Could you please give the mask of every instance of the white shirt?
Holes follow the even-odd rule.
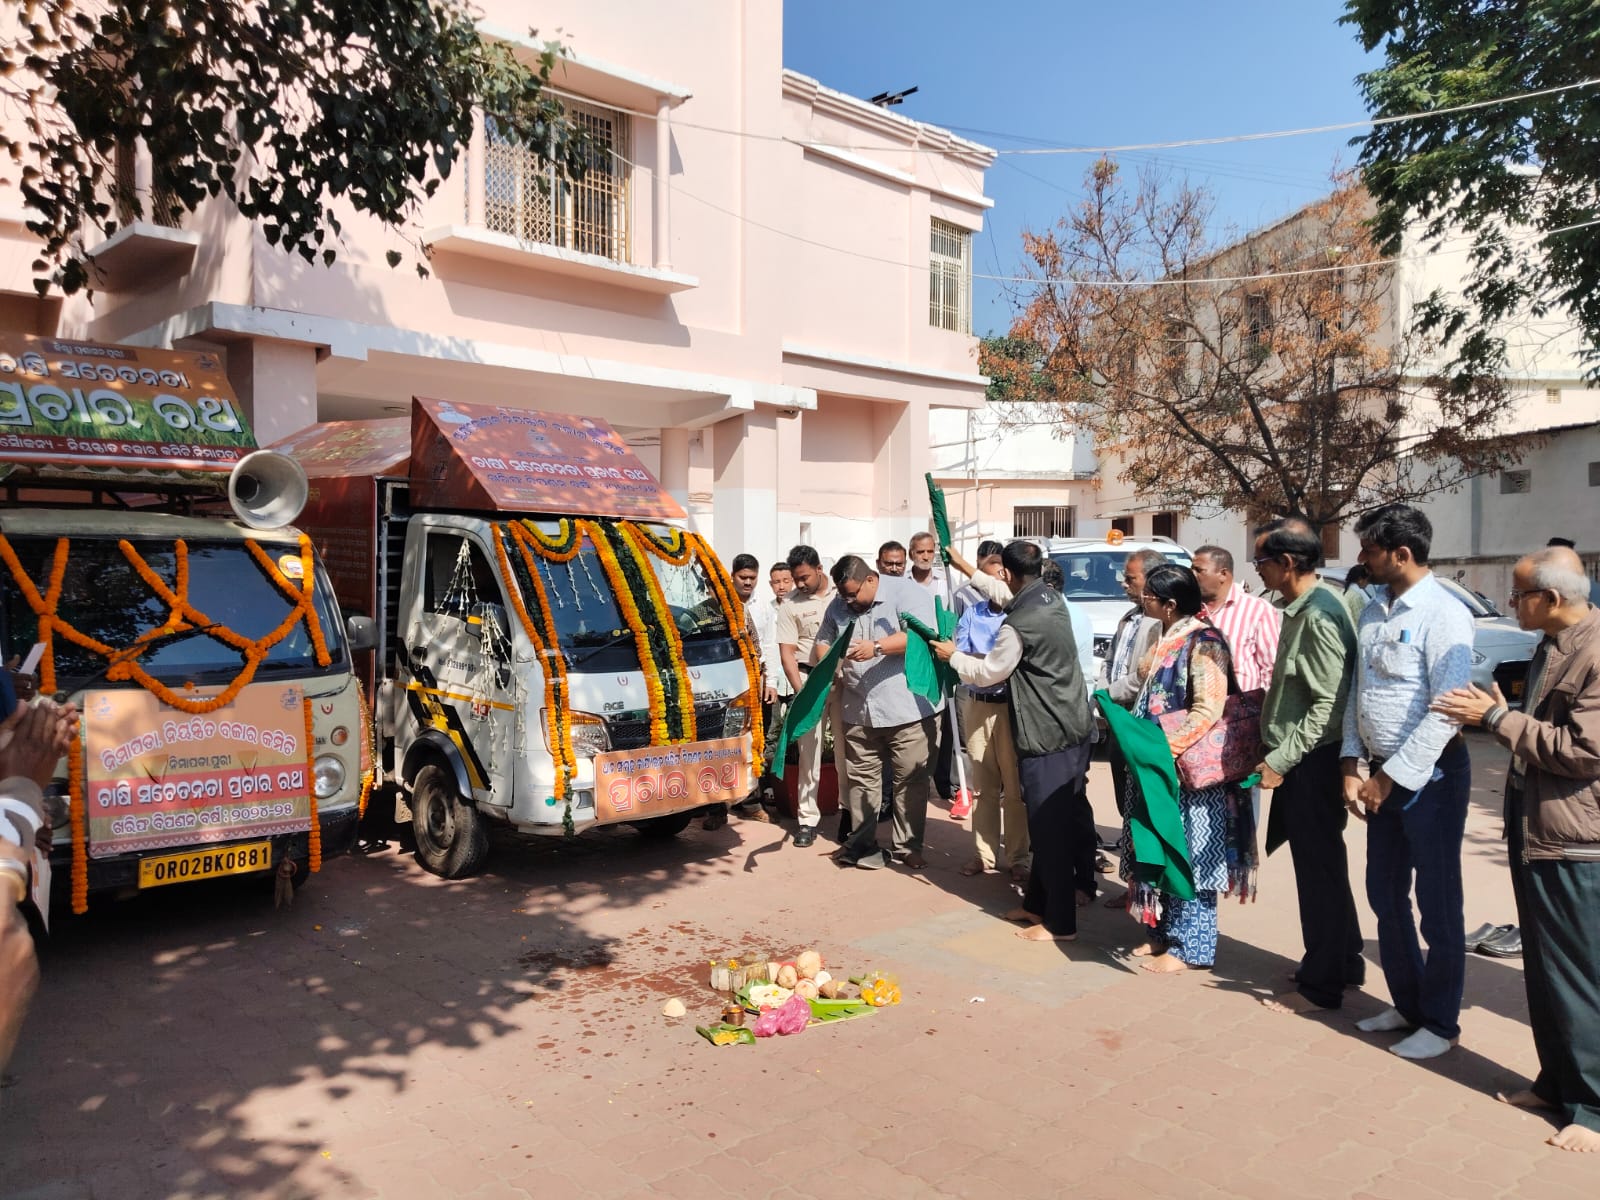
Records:
[[[767,685],[775,688],[780,696],[789,696],[792,692],[782,668],[777,639],[777,611],[781,602],[776,597],[755,599],[746,607],[754,626],[759,649],[759,655]]]

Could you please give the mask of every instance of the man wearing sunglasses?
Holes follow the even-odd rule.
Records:
[[[844,556],[830,573],[838,595],[824,613],[811,657],[818,663],[852,620],[851,642],[836,680],[843,719],[848,808],[854,830],[836,855],[836,862],[868,869],[882,867],[891,859],[877,842],[877,817],[886,763],[893,775],[893,859],[914,871],[926,865],[922,852],[942,698],[936,705],[910,690],[906,679],[904,655],[908,634],[901,629],[900,613],[909,613],[931,628],[938,627],[933,593],[908,579],[879,574],[857,555]]]

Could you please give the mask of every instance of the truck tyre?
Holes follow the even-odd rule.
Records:
[[[654,840],[667,840],[675,837],[687,828],[696,814],[691,812],[674,814],[634,823],[637,831],[643,837]]]
[[[481,868],[489,849],[488,835],[483,820],[472,803],[460,795],[452,775],[439,765],[429,763],[418,772],[412,787],[411,806],[417,859],[430,871],[444,878],[457,879],[471,875]]]

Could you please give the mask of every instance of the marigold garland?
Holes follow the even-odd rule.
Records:
[[[376,774],[376,758],[372,735],[372,725],[363,687],[359,680],[353,684],[357,699],[361,741],[358,747],[358,764],[362,772],[361,789],[358,800],[358,818],[364,818]],[[362,757],[367,761],[363,767],[359,762]]]
[[[670,528],[671,541],[661,541],[648,526],[629,521],[622,521],[621,526],[643,542],[647,548],[672,566],[681,567],[688,566],[694,555],[694,546],[687,531]]]
[[[541,557],[553,562],[564,563],[572,561],[580,552],[583,540],[582,531],[578,521],[568,518],[562,518],[557,522],[558,534],[554,540],[547,537],[533,520],[518,521],[516,526],[531,536]]]
[[[315,744],[312,703],[309,695],[303,695],[302,703],[306,744],[306,778],[310,817],[309,836],[309,869],[313,874],[320,871],[322,860],[321,835],[315,781]]]
[[[620,536],[632,553],[657,616],[657,625],[665,637],[679,705],[682,741],[697,740],[697,718],[681,633],[674,619],[656,571],[648,560],[642,539],[636,536],[638,528],[630,522],[622,522],[619,527]]]
[[[84,726],[80,723],[77,737],[71,751],[68,764],[68,797],[71,834],[71,907],[74,914],[82,915],[88,909],[88,882],[86,836],[85,742]]]
[[[584,520],[580,523],[593,544],[628,629],[632,632],[649,699],[651,745],[665,745],[671,742],[667,722],[664,691],[644,620],[634,600],[633,593],[612,546],[603,529],[596,522]]]
[[[508,525],[528,573],[543,630],[535,624],[515,580],[500,526],[492,526],[496,555],[503,582],[521,624],[539,656],[544,676],[544,712],[547,740],[552,749],[556,770],[556,798],[564,801],[576,770],[576,756],[571,744],[570,723],[567,713],[568,693],[565,658],[560,649],[549,606],[535,562],[523,538],[533,532],[523,523]]]
[[[729,630],[744,660],[749,686],[752,745],[752,768],[755,778],[759,778],[765,759],[764,730],[761,689],[762,676],[758,652],[751,637],[744,606],[717,556],[700,534],[687,534],[686,538],[725,610],[736,617],[737,625]]]

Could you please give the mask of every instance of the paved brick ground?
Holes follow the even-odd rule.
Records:
[[[1338,1015],[1302,1020],[1266,1014],[1256,998],[1278,988],[1298,951],[1298,925],[1286,852],[1265,865],[1259,904],[1225,907],[1218,969],[1161,979],[1130,970],[1120,953],[1138,940],[1133,923],[1096,905],[1076,945],[1025,945],[996,917],[1013,899],[997,878],[960,879],[969,834],[937,814],[927,873],[837,871],[822,844],[797,852],[782,827],[744,823],[659,846],[625,831],[569,844],[499,845],[484,876],[447,885],[399,854],[336,862],[283,914],[254,883],[171,889],[64,924],[0,1104],[0,1190],[15,1200],[166,1197],[452,1197],[977,1196],[1368,1197],[1380,1200],[1511,1196],[1556,1200],[1600,1195],[1600,1163],[1545,1148],[1549,1123],[1495,1103],[1492,1089],[1522,1080],[1533,1065],[1518,963],[1471,958],[1462,1048],[1428,1065],[1405,1064],[1349,1023],[1383,1005],[1381,974]],[[718,1006],[701,984],[709,957],[818,946],[832,962],[897,971],[908,999],[898,1010],[756,1046],[714,1049],[692,1033]],[[1475,738],[1478,786],[1467,845],[1468,925],[1514,919],[1495,817],[1504,756]],[[1095,764],[1092,789],[1103,821],[1112,816],[1105,765]],[[692,1019],[667,1021],[658,1009],[673,994],[689,1003]]]

